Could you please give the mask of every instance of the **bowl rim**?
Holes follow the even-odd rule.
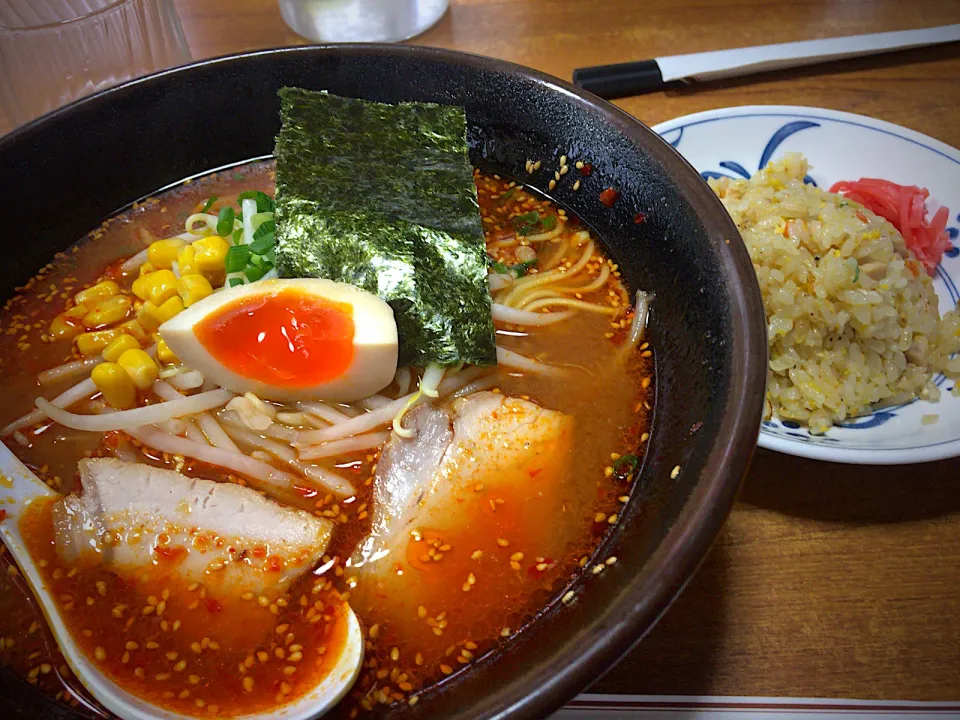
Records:
[[[767,357],[766,324],[760,291],[750,258],[728,213],[695,168],[645,124],[607,101],[547,73],[503,60],[460,51],[410,44],[344,43],[281,47],[221,55],[143,76],[75,101],[28,122],[0,138],[0,157],[8,144],[29,140],[30,135],[53,125],[64,115],[78,114],[88,105],[109,102],[114,95],[128,93],[167,77],[254,58],[284,55],[321,56],[331,54],[402,57],[469,66],[486,71],[519,76],[545,89],[568,97],[598,115],[672,174],[696,208],[711,244],[716,247],[723,278],[735,303],[730,307],[732,359],[729,390],[723,409],[723,420],[699,479],[676,520],[646,563],[646,567],[624,586],[621,602],[608,605],[588,643],[573,653],[559,653],[542,664],[525,689],[513,684],[498,688],[496,706],[480,703],[478,717],[534,718],[549,715],[604,674],[652,628],[690,580],[705,559],[732,508],[755,449],[761,421]]]

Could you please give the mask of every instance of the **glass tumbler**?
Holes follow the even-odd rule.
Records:
[[[10,124],[14,127],[85,95],[153,71],[189,62],[191,58],[172,0],[0,0],[0,108]]]
[[[285,22],[294,32],[315,42],[398,42],[420,34],[435,24],[443,15],[449,4],[449,0],[279,0],[280,11]]]

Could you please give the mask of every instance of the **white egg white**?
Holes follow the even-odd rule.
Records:
[[[322,279],[293,278],[265,280],[221,290],[194,304],[161,326],[158,332],[170,348],[185,365],[200,372],[209,380],[237,393],[251,392],[263,399],[279,401],[322,400],[349,402],[370,396],[390,384],[396,373],[398,357],[397,328],[392,309],[380,298],[354,286]],[[340,376],[310,387],[292,387],[275,385],[241,375],[225,365],[206,349],[195,334],[195,327],[204,319],[241,298],[269,295],[290,289],[353,307],[354,337],[354,354],[351,364]]]

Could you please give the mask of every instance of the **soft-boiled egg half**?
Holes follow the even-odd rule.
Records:
[[[196,303],[159,327],[160,335],[181,362],[221,386],[238,393],[252,392],[263,399],[279,401],[320,400],[347,402],[367,397],[388,386],[396,374],[398,355],[397,328],[392,309],[381,298],[351,285],[320,279],[295,278],[266,280],[224,289]]]

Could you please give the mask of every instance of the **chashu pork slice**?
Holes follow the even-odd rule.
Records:
[[[315,566],[325,550],[331,536],[332,524],[307,512],[282,506],[248,488],[237,485],[187,477],[175,471],[112,459],[83,459],[79,463],[82,492],[65,497],[53,506],[56,551],[68,565],[100,565],[123,577],[146,580],[175,576],[187,584],[200,583],[213,595],[238,597],[249,592],[273,596],[283,592],[296,577]]]
[[[420,551],[409,546],[431,536],[442,538],[465,533],[480,537],[497,525],[528,537],[548,552],[553,540],[560,537],[552,522],[541,515],[549,512],[554,491],[568,468],[573,421],[569,415],[544,408],[528,400],[480,391],[444,406],[422,405],[411,411],[404,423],[416,430],[412,439],[392,434],[379,459],[373,485],[373,514],[371,531],[349,562],[354,568],[404,573]],[[485,516],[489,508],[499,508],[505,497],[513,498],[509,507],[501,507],[499,515]]]

